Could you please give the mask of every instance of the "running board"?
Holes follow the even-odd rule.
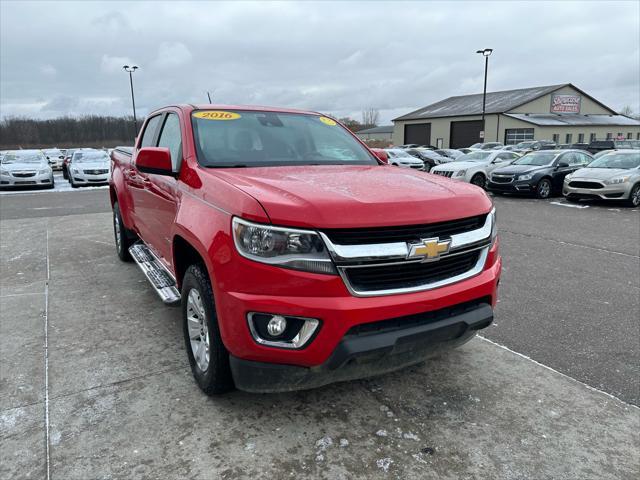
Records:
[[[163,302],[168,305],[176,305],[180,303],[181,299],[180,293],[176,287],[176,282],[174,278],[157,257],[144,243],[138,242],[129,248],[129,252],[131,256],[143,272]]]

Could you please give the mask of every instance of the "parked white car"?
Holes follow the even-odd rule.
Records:
[[[76,188],[83,185],[100,184],[108,183],[110,172],[110,157],[104,150],[81,150],[74,152],[68,166],[68,176],[72,187]]]
[[[5,188],[10,188],[34,186],[39,186],[49,188],[54,188],[54,181],[53,172],[48,163],[46,158],[40,150],[18,150],[14,151],[8,151],[2,158],[0,162],[0,187]]]
[[[62,165],[64,158],[64,153],[59,149],[55,148],[53,149],[43,149],[42,152],[45,156],[50,166],[55,170],[62,170]]]
[[[424,170],[424,162],[418,158],[408,154],[405,150],[397,148],[399,149],[384,149],[387,153],[388,157],[388,161],[389,165],[392,165],[405,168],[410,168],[418,170]]]
[[[503,150],[480,150],[472,152],[461,157],[456,161],[435,166],[431,171],[431,173],[462,181],[468,182],[484,188],[490,172],[499,167],[506,166],[521,157],[517,153]]]

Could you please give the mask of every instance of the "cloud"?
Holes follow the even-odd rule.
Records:
[[[380,109],[382,122],[447,97],[482,92],[484,60],[474,51],[486,47],[495,48],[489,62],[489,91],[572,82],[616,110],[628,104],[640,111],[640,47],[639,2],[607,2],[607,15],[601,15],[602,4],[585,1],[578,10],[572,2],[429,2],[381,2],[79,2],[3,2],[0,20],[0,113],[48,116],[66,112],[130,114],[129,78],[121,69],[127,63],[141,66],[134,76],[136,105],[141,115],[168,103],[205,102],[207,90],[215,92],[214,101],[222,103],[248,103],[305,108],[342,115],[360,116],[360,111],[371,107]]]
[[[162,69],[173,68],[181,66],[191,62],[193,57],[191,52],[183,43],[177,42],[173,43],[167,42],[162,42],[158,48],[158,54],[154,64],[157,67]]]
[[[100,64],[100,68],[104,73],[111,74],[121,71],[124,65],[137,65],[129,57],[125,57],[111,56],[106,54],[102,56],[102,59]]]
[[[40,69],[41,73],[45,76],[50,77],[54,77],[58,74],[56,68],[49,64],[45,64],[40,67]]]

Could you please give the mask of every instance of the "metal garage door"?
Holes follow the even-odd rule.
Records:
[[[430,145],[431,129],[431,123],[425,123],[423,124],[406,124],[404,127],[404,143],[409,144]]]
[[[465,121],[451,122],[450,133],[450,148],[459,148],[468,147],[473,144],[481,141],[480,138],[480,132],[482,128],[482,120],[475,120],[473,121]]]

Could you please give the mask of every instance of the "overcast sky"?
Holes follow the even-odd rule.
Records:
[[[141,66],[134,76],[138,115],[169,103],[205,103],[207,89],[213,93],[215,103],[275,105],[304,108],[360,119],[363,108],[379,108],[383,122],[449,96],[482,92],[483,60],[475,51],[485,47],[494,48],[489,70],[488,91],[570,82],[617,110],[629,104],[636,113],[640,110],[640,2],[439,2],[245,3],[169,2],[36,2],[0,1],[0,115],[44,118],[91,113],[121,115],[132,112],[128,78],[121,66],[127,63]]]

